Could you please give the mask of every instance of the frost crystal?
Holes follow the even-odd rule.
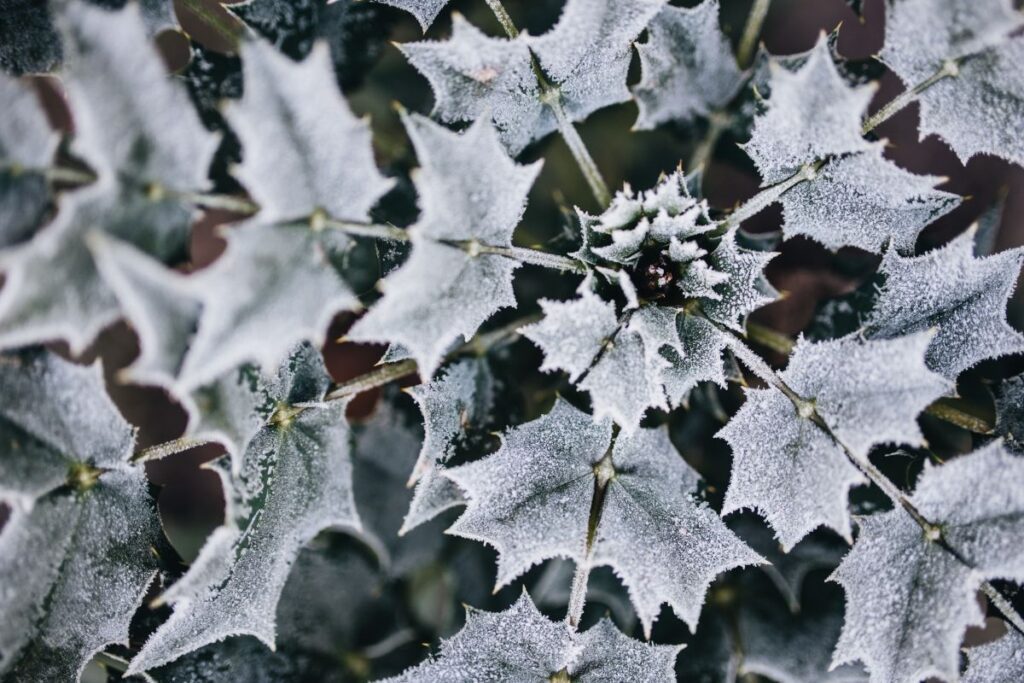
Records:
[[[424,32],[428,29],[442,9],[447,5],[450,0],[374,0],[378,2],[399,8],[412,14],[416,19]]]
[[[1015,34],[1024,23],[1024,19],[1009,0],[891,0],[888,5],[885,42],[880,57],[910,89],[941,71],[947,75],[917,96],[920,106],[920,137],[936,134],[942,137],[964,163],[976,154],[992,154],[1024,166],[1024,142],[1017,133],[1024,125],[1024,76],[1018,66],[1024,59],[1024,38]]]
[[[1003,437],[1008,448],[1019,453],[1024,452],[1024,373],[1002,381],[995,401],[996,415],[996,432]]]
[[[615,474],[607,485],[592,548],[587,552],[588,523],[600,461],[605,458],[612,438],[609,422],[595,423],[591,418],[560,399],[548,415],[507,432],[501,449],[484,460],[448,470],[444,473],[468,493],[469,505],[449,533],[486,542],[499,551],[497,585],[502,587],[534,565],[552,557],[564,557],[591,567],[609,565],[624,583],[647,633],[662,604],[667,602],[691,628],[695,628],[706,589],[716,575],[731,568],[760,562],[760,558],[726,528],[714,511],[693,498],[700,478],[679,456],[663,430],[640,430],[630,437],[620,435],[610,455]]]
[[[151,548],[160,536],[159,524],[142,469],[128,462],[134,446],[134,433],[107,397],[99,367],[86,368],[69,363],[46,351],[0,357],[0,394],[18,399],[0,402],[0,501],[12,508],[0,538],[0,611],[4,616],[0,631],[0,676],[10,681],[76,680],[91,657],[103,647],[115,643],[127,644],[129,624],[157,570]]]
[[[855,458],[866,458],[869,450],[879,443],[924,444],[915,418],[926,406],[952,388],[949,382],[925,368],[924,354],[931,337],[926,333],[887,341],[863,342],[855,338],[812,344],[800,341],[781,380],[804,401],[810,412],[801,413],[778,388],[747,389],[747,401],[718,436],[728,441],[733,451],[733,466],[722,514],[746,508],[758,509],[775,530],[784,549],[789,549],[814,528],[824,524],[850,540],[851,530],[846,498],[849,488],[866,481],[841,447],[846,446]],[[829,428],[830,434],[817,425],[816,418]]]
[[[415,177],[421,208],[420,220],[410,229],[414,249],[408,261],[383,282],[384,296],[351,330],[348,337],[357,341],[386,341],[404,346],[417,361],[421,377],[429,380],[450,345],[461,336],[467,341],[496,310],[516,304],[511,279],[520,262],[486,251],[486,246],[511,247],[512,234],[525,208],[526,196],[540,169],[540,162],[527,166],[516,165],[501,148],[495,129],[486,121],[480,121],[462,134],[449,131],[415,114],[403,117],[422,167]]]
[[[550,621],[539,612],[526,593],[505,612],[491,613],[468,609],[466,626],[458,634],[443,642],[438,656],[394,678],[387,679],[387,683],[459,683],[469,680],[503,680],[544,683],[554,680],[557,673],[564,672],[573,682],[592,683],[600,681],[635,681],[639,683],[653,683],[674,678],[674,661],[681,647],[637,642],[625,636],[606,618],[581,635],[574,635],[565,624]]]
[[[1008,633],[995,641],[984,645],[968,648],[967,653],[969,665],[962,679],[962,683],[993,683],[999,681],[1007,681],[1024,680],[1024,636],[1011,628]]]
[[[957,680],[959,669],[959,646],[968,625],[980,625],[984,619],[975,597],[981,582],[989,577],[1020,581],[1024,576],[1024,547],[1017,541],[1024,533],[1024,460],[1007,453],[998,441],[936,468],[928,463],[910,500],[924,518],[941,530],[941,539],[966,560],[966,564],[930,538],[901,506],[889,512],[860,519],[858,541],[832,577],[847,590],[847,617],[833,660],[837,664],[860,659],[868,666],[872,682],[893,681],[916,683],[932,676],[946,680]]]
[[[719,27],[719,0],[706,0],[692,9],[667,6],[650,23],[647,43],[637,45],[642,67],[642,80],[632,89],[640,110],[635,129],[650,129],[667,121],[690,121],[699,116],[707,116],[730,101],[742,85],[742,76],[728,40]]]
[[[974,230],[969,230],[942,247],[919,256],[904,257],[892,250],[886,253],[880,268],[885,280],[877,302],[867,321],[865,331],[869,337],[888,338],[933,328],[938,329],[928,349],[927,361],[930,368],[950,378],[986,359],[1021,352],[1024,348],[1024,337],[1006,322],[1005,308],[1007,300],[1013,292],[1024,255],[1024,250],[1016,249],[981,258],[974,257]]]
[[[292,563],[302,547],[322,529],[334,526],[361,528],[353,497],[348,443],[349,429],[344,420],[344,402],[320,403],[330,383],[318,351],[304,344],[283,365],[268,389],[278,406],[274,418],[248,444],[238,476],[223,466],[214,467],[222,480],[227,501],[226,523],[211,534],[190,570],[164,593],[160,600],[174,605],[172,617],[158,628],[130,664],[131,673],[157,667],[195,649],[233,635],[252,634],[272,648],[275,641],[275,612]]]
[[[513,39],[487,37],[459,16],[453,18],[452,38],[444,42],[425,41],[400,46],[410,61],[430,82],[436,98],[434,114],[444,122],[474,121],[489,112],[505,146],[516,156],[525,146],[557,129],[553,112],[541,99],[553,96],[544,89],[553,88],[571,121],[580,121],[598,109],[630,98],[626,82],[632,44],[666,0],[568,0],[557,25],[541,37],[533,37],[524,33]],[[542,88],[531,62],[531,52],[550,84]]]

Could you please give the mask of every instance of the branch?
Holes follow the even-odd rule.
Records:
[[[862,128],[862,134],[866,134],[916,100],[920,94],[936,83],[948,77],[957,77],[959,73],[959,68],[956,60],[947,60],[940,69],[928,78],[902,93],[888,103],[872,116],[865,121]]]
[[[752,60],[755,46],[760,35],[762,26],[768,12],[771,0],[754,0],[753,4],[748,17],[737,52],[737,62],[742,69],[749,66]]]

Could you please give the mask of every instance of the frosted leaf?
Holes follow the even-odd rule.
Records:
[[[399,8],[412,14],[420,25],[424,32],[428,29],[442,9],[447,5],[450,0],[374,0],[377,2]],[[453,24],[455,19],[453,16]]]
[[[337,312],[358,307],[358,299],[336,270],[333,261],[353,245],[351,238],[337,231],[317,231],[306,225],[268,225],[256,218],[232,229],[228,234],[228,249],[213,265],[193,276],[195,290],[201,295],[202,311],[197,332],[179,373],[179,383],[189,390],[204,385],[244,362],[255,362],[263,368],[273,368],[299,341],[309,341],[319,346],[324,342],[329,324]]]
[[[82,353],[100,331],[118,318],[120,307],[113,293],[98,271],[85,239],[90,232],[102,231],[127,241],[155,256],[163,258],[180,251],[187,237],[188,212],[176,202],[150,199],[131,189],[114,187],[102,180],[91,186],[66,195],[54,220],[25,243],[0,252],[0,269],[5,273],[6,281],[0,296],[0,349],[59,339],[66,340],[74,354]],[[50,273],[46,278],[36,277],[38,272]]]
[[[157,667],[195,649],[233,635],[251,634],[273,648],[275,640],[275,612],[291,566],[302,547],[320,531],[333,526],[361,528],[353,499],[349,453],[349,429],[344,420],[344,402],[320,403],[330,383],[318,351],[304,344],[284,363],[268,389],[279,407],[272,421],[249,442],[237,477],[224,465],[214,467],[223,482],[227,502],[226,523],[213,531],[190,570],[160,597],[175,608],[170,618],[152,635],[128,668],[134,673]],[[291,411],[298,405],[303,408],[296,414]]]
[[[0,536],[0,611],[4,616],[0,629],[0,676],[10,681],[76,680],[93,654],[111,643],[127,644],[129,624],[157,570],[151,548],[161,535],[143,470],[129,462],[135,441],[133,428],[126,423],[107,396],[99,365],[88,368],[71,364],[48,352],[30,352],[0,358],[0,394],[18,399],[0,403],[0,500],[11,507],[11,514]]]
[[[735,229],[724,234],[716,250],[708,258],[709,265],[717,272],[730,276],[715,288],[717,298],[703,296],[701,303],[703,312],[713,321],[737,331],[742,331],[746,316],[754,310],[774,300],[779,295],[764,276],[763,269],[777,254],[773,252],[757,252],[738,246],[735,239]]]
[[[0,250],[13,246],[29,238],[45,218],[50,204],[51,194],[47,180],[43,174],[29,171],[21,171],[12,174],[8,169],[0,168]]]
[[[616,680],[643,683],[668,680],[674,677],[674,661],[682,646],[656,645],[634,641],[623,634],[606,618],[584,633],[575,636],[565,622],[552,622],[539,612],[526,592],[512,607],[502,612],[490,613],[468,608],[466,626],[452,638],[442,641],[440,654],[394,678],[385,679],[389,683],[460,683],[468,680],[481,681],[485,680],[547,683],[560,672],[581,683]]]
[[[447,123],[474,121],[488,112],[509,151],[516,156],[525,146],[557,129],[553,111],[541,102],[542,92],[530,58],[533,52],[547,80],[559,91],[563,107],[571,121],[582,120],[595,110],[631,98],[626,83],[632,44],[666,0],[567,0],[559,21],[547,34],[535,38],[524,33],[515,39],[489,38],[458,16],[453,17],[452,35],[449,41],[408,43],[400,47],[410,61],[430,82],[435,95],[434,115]]]
[[[710,381],[724,388],[726,384],[725,370],[722,355],[726,347],[725,338],[720,330],[703,318],[690,315],[682,315],[677,318],[678,333],[681,340],[682,353],[670,348],[665,354],[671,364],[662,373],[663,384],[670,406],[675,407],[683,405],[692,389],[701,382]]]
[[[216,442],[223,445],[231,460],[232,470],[236,474],[240,471],[249,442],[262,428],[273,412],[274,406],[269,390],[258,369],[250,365],[243,365],[228,372],[214,381],[191,391],[188,395],[180,397],[188,416],[188,424],[186,434],[198,440]]]
[[[59,13],[58,23],[64,35],[66,57],[63,78],[75,123],[74,148],[102,175],[127,178],[140,185],[152,184],[182,192],[203,190],[207,184],[207,171],[218,143],[217,137],[203,127],[182,84],[171,79],[147,32],[139,6],[134,2],[115,12],[106,11],[81,0],[71,0]]]
[[[505,585],[534,565],[551,557],[562,557],[593,566],[610,565],[623,582],[647,632],[665,601],[693,629],[707,588],[717,574],[730,568],[760,561],[757,555],[745,547],[725,526],[714,511],[693,499],[700,477],[679,457],[663,430],[639,430],[631,437],[620,435],[610,456],[616,472],[607,488],[590,558],[586,554],[588,520],[595,488],[596,467],[606,455],[611,437],[609,422],[597,422],[560,399],[548,415],[507,432],[501,450],[483,460],[445,471],[467,493],[469,505],[449,533],[485,542],[499,550],[497,586]]]
[[[1024,351],[1024,337],[1006,322],[1006,302],[1013,292],[1024,255],[1021,249],[1008,250],[988,257],[975,258],[973,254],[973,230],[969,230],[943,246],[919,256],[904,257],[892,250],[886,253],[879,270],[886,278],[875,306],[866,323],[866,335],[878,338],[888,338],[937,327],[937,332],[928,350],[927,361],[930,368],[950,378],[984,360]]]
[[[593,253],[603,259],[617,263],[626,264],[633,264],[640,257],[640,250],[649,233],[649,222],[642,220],[630,229],[618,229],[610,232],[611,241],[608,245],[592,248]]]
[[[1004,440],[1008,448],[1017,452],[1024,452],[1024,373],[1004,380],[1000,384],[998,393],[995,399],[996,419],[995,430]]]
[[[260,218],[265,221],[282,221],[310,216],[319,208],[338,220],[368,221],[370,208],[395,184],[380,174],[375,164],[368,121],[355,118],[337,87],[327,44],[318,42],[303,62],[297,63],[282,55],[266,42],[257,40],[245,43],[241,53],[244,77],[244,94],[241,100],[229,104],[224,114],[243,145],[243,160],[234,173],[261,207]]]
[[[445,42],[427,41],[404,43],[399,47],[410,63],[426,77],[434,94],[433,116],[445,122],[455,123],[478,120],[483,115],[489,113],[503,143],[514,156],[532,141],[556,130],[554,115],[540,100],[540,88],[531,61],[530,51],[524,36],[514,40],[487,36],[469,23],[459,14],[452,16],[452,37]]]
[[[458,443],[465,438],[468,430],[481,427],[489,422],[494,398],[494,379],[485,360],[472,358],[461,360],[452,365],[437,380],[408,389],[423,415],[425,437],[409,479],[409,484],[416,483],[416,488],[407,515],[399,533],[404,534],[443,511],[464,502],[459,489],[442,475],[440,465],[455,454]]]
[[[976,154],[992,154],[1024,166],[1024,144],[1015,132],[1024,126],[1024,78],[1018,66],[1024,58],[1024,42],[1019,35],[1010,37],[1024,22],[1009,0],[903,0],[889,3],[886,19],[885,45],[879,56],[910,89],[945,67],[947,60],[955,62],[956,76],[941,79],[916,97],[920,104],[920,137],[936,133],[947,142],[963,163]]]
[[[1024,461],[1006,452],[996,441],[968,455],[951,460],[939,468],[926,464],[911,501],[925,519],[940,528],[942,540],[967,560],[966,565],[928,536],[901,506],[889,512],[860,519],[858,540],[832,578],[845,588],[847,599],[846,621],[833,660],[837,664],[858,660],[865,662],[873,681],[899,681],[914,683],[933,676],[950,681],[958,679],[960,644],[967,626],[983,624],[983,616],[975,597],[983,580],[996,577],[1019,582],[1024,576],[1024,547],[1018,542],[1024,532]],[[986,490],[986,496],[977,496],[978,490]]]
[[[4,21],[0,23],[0,70],[4,71],[16,76],[33,73],[42,73],[52,70],[60,61],[62,56],[61,41],[52,24],[50,3],[29,2],[5,5]]]
[[[563,370],[568,373],[570,381],[575,382],[590,368],[597,356],[620,327],[614,304],[603,300],[585,283],[580,289],[580,298],[567,301],[539,300],[544,314],[543,320],[520,329],[521,334],[536,344],[545,354],[540,370],[547,372]]]
[[[715,288],[729,280],[730,274],[719,272],[713,269],[704,261],[695,260],[686,265],[684,272],[677,282],[677,286],[685,297],[707,299],[713,301],[720,301],[722,297]]]
[[[881,143],[876,143],[863,153],[835,158],[826,162],[812,181],[798,184],[781,196],[780,201],[784,212],[783,233],[786,239],[799,235],[805,235],[833,250],[846,246],[853,246],[879,254],[889,241],[900,253],[913,253],[917,238],[922,229],[959,205],[959,196],[934,189],[943,179],[932,176],[921,176],[910,173],[883,158]]]
[[[793,72],[773,63],[771,75],[771,94],[766,112],[756,118],[750,140],[743,148],[755,163],[765,186],[780,182],[797,172],[805,164],[831,156],[866,151],[872,147],[861,135],[861,120],[876,88],[870,86],[851,88],[839,74],[830,56],[826,40],[822,38],[800,68]]]
[[[686,122],[705,116],[727,104],[738,91],[742,83],[742,75],[734,57],[729,41],[719,27],[719,0],[706,0],[692,9],[666,6],[649,25],[647,42],[637,46],[641,61],[642,80],[632,88],[639,108],[639,115],[634,128],[649,129],[670,120]]]
[[[985,683],[1010,682],[1024,679],[1024,636],[1012,629],[1008,629],[1008,633],[997,640],[983,645],[967,648],[969,664],[962,679],[963,683]]]
[[[403,519],[414,494],[406,485],[409,473],[415,463],[422,440],[417,426],[411,425],[390,402],[382,402],[366,423],[355,428],[353,463],[355,499],[364,530],[363,535],[377,555],[384,571],[393,578],[407,575],[434,559],[438,554],[444,541],[441,528],[436,525],[400,535]]]
[[[717,436],[729,442],[734,456],[730,482],[723,507],[723,514],[746,508],[756,509],[770,523],[786,551],[818,525],[828,526],[849,541],[852,535],[846,497],[850,488],[866,480],[831,436],[811,420],[816,415],[857,458],[866,458],[869,450],[880,442],[920,446],[925,443],[915,418],[926,406],[953,388],[950,383],[927,369],[923,358],[931,336],[925,333],[891,340],[863,342],[854,337],[814,344],[800,340],[780,379],[813,407],[814,413],[804,417],[777,388],[746,389],[747,401]]]
[[[629,329],[620,329],[596,359],[589,371],[578,384],[579,388],[589,392],[592,400],[595,420],[610,418],[620,425],[625,432],[630,433],[636,429],[648,407],[668,408],[660,380],[662,372],[670,363],[655,352],[648,350],[647,342],[639,333]]]
[[[400,343],[416,359],[421,377],[429,380],[447,350],[460,336],[467,341],[496,310],[516,305],[511,278],[520,262],[482,251],[480,245],[510,247],[513,232],[524,211],[527,193],[540,169],[540,162],[527,166],[516,165],[501,147],[495,129],[482,119],[462,134],[450,131],[420,116],[410,115],[403,118],[422,167],[414,179],[420,197],[421,216],[410,230],[413,245],[411,257],[381,284],[385,295],[349,332],[350,340]]]

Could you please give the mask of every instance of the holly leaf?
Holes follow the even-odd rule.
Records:
[[[903,0],[888,3],[884,46],[879,57],[910,89],[944,69],[952,75],[942,78],[916,96],[920,106],[920,138],[935,134],[945,140],[964,164],[976,154],[992,154],[1024,166],[1024,142],[1014,132],[1024,126],[1024,81],[1018,67],[1024,57],[1024,40],[1017,32],[1024,20],[1009,0]]]
[[[777,256],[777,252],[762,252],[750,250],[738,245],[735,238],[736,230],[732,229],[723,236],[718,246],[708,257],[708,262],[713,270],[729,276],[715,287],[715,296],[700,297],[701,310],[712,321],[739,332],[743,331],[747,314],[775,300],[779,295],[765,277],[763,271],[768,262]]]
[[[71,0],[59,13],[58,22],[64,38],[65,62],[62,73],[75,124],[73,148],[103,176],[126,179],[152,193],[202,191],[207,185],[207,172],[218,143],[217,137],[203,127],[182,84],[171,78],[148,35],[140,8],[136,3],[129,3],[120,11],[110,12],[80,0]]]
[[[1014,290],[1024,255],[1024,250],[1012,249],[991,256],[975,258],[972,228],[945,245],[919,256],[902,257],[892,249],[885,254],[879,270],[885,280],[873,311],[867,319],[865,333],[873,338],[890,338],[935,327],[937,331],[928,349],[927,361],[930,368],[951,379],[983,360],[1024,351],[1024,337],[1006,322],[1005,304]]]
[[[113,643],[127,645],[129,624],[157,570],[152,547],[160,538],[159,525],[142,468],[129,462],[135,443],[134,429],[123,419],[106,394],[99,365],[88,368],[68,363],[51,353],[39,351],[0,357],[0,394],[18,399],[0,404],[0,501],[11,509],[0,538],[0,604],[4,618],[0,630],[0,675],[6,681],[77,680],[94,653]]]
[[[233,635],[251,634],[273,649],[275,640],[275,612],[290,569],[301,548],[323,529],[336,526],[361,529],[353,498],[347,427],[343,402],[321,403],[330,383],[318,350],[303,344],[281,367],[268,390],[277,407],[271,421],[249,442],[237,476],[220,463],[213,467],[223,482],[227,504],[225,524],[213,531],[190,570],[158,599],[175,607],[171,617],[155,631],[129,665],[129,674],[155,668],[203,646]]]
[[[875,253],[881,253],[888,242],[901,253],[913,253],[917,237],[924,228],[956,207],[961,201],[957,195],[934,189],[943,179],[937,177],[916,175],[908,172],[883,158],[881,143],[876,143],[862,153],[834,158],[826,161],[813,180],[797,184],[780,198],[784,220],[782,228],[786,240],[798,235],[804,235],[833,250],[846,246],[853,246]]]
[[[866,459],[870,449],[881,442],[921,446],[925,442],[915,419],[933,400],[953,389],[951,383],[927,369],[923,358],[931,336],[926,333],[884,341],[863,342],[854,337],[814,344],[800,340],[781,379],[804,403],[800,411],[778,388],[746,389],[746,402],[717,436],[727,441],[734,452],[732,470],[722,514],[747,508],[756,510],[769,522],[786,552],[817,526],[828,526],[850,542],[851,530],[847,502],[848,489],[867,482],[844,450],[845,446],[853,458]],[[814,421],[819,419],[832,433],[827,432]]]
[[[409,60],[429,81],[436,97],[433,115],[447,123],[474,121],[487,113],[500,133],[501,140],[514,156],[526,146],[558,128],[553,111],[542,101],[546,96],[534,70],[534,57],[571,121],[580,121],[599,108],[630,99],[626,81],[632,44],[666,0],[568,0],[557,25],[539,38],[524,33],[513,39],[487,37],[459,16],[453,17],[452,37],[446,42],[423,41],[400,46]]]
[[[241,52],[244,80],[243,99],[229,103],[224,115],[241,140],[244,152],[242,161],[235,173],[261,207],[260,217],[266,222],[307,218],[319,209],[340,220],[362,222],[369,221],[369,210],[394,186],[394,181],[384,178],[375,165],[369,123],[355,117],[337,87],[327,44],[317,43],[303,62],[297,63],[280,54],[268,43],[257,40],[246,43]]]
[[[969,663],[962,679],[963,683],[988,683],[994,681],[1012,681],[1024,678],[1024,636],[1012,629],[1008,629],[1008,633],[995,641],[966,649]]]
[[[614,680],[650,682],[674,678],[674,662],[682,646],[656,645],[635,641],[624,635],[606,618],[584,633],[575,635],[564,622],[551,622],[539,612],[525,592],[515,604],[503,612],[491,613],[468,608],[466,626],[452,638],[442,641],[440,654],[394,678],[386,679],[387,683],[441,682],[454,683],[469,680],[506,680],[546,682],[554,679],[558,674],[583,683]]]
[[[957,681],[959,673],[959,647],[968,626],[980,626],[985,620],[975,596],[983,580],[996,578],[1019,581],[1024,577],[1024,546],[1006,541],[1024,535],[1024,461],[1008,453],[999,442],[995,442],[936,468],[927,463],[910,502],[938,531],[937,538],[926,534],[903,507],[857,520],[861,531],[855,545],[831,578],[842,585],[847,595],[846,621],[833,658],[834,665],[859,660],[866,664],[873,681],[898,681],[912,683],[931,677]],[[960,555],[961,560],[940,544],[939,540]]]
[[[647,634],[664,602],[694,629],[707,588],[718,574],[731,568],[759,562],[760,558],[726,528],[715,512],[694,498],[700,478],[678,455],[664,430],[639,430],[631,436],[620,435],[609,455],[614,473],[607,481],[591,549],[587,549],[588,527],[599,472],[607,472],[611,430],[608,421],[599,422],[560,399],[546,416],[506,432],[501,450],[483,460],[446,470],[445,475],[457,483],[468,495],[467,509],[448,533],[488,543],[499,551],[497,587],[504,586],[534,565],[552,557],[565,557],[579,565],[610,566],[624,583]]]
[[[1024,451],[1024,373],[1004,380],[1000,383],[998,393],[995,398],[996,420],[995,431],[1003,438],[1007,448],[1019,453]]]
[[[494,398],[494,379],[484,359],[470,358],[461,360],[447,368],[439,378],[429,383],[418,385],[408,390],[423,414],[424,432],[423,442],[408,482],[416,485],[412,501],[399,533],[404,534],[448,509],[464,503],[463,497],[457,486],[442,475],[443,465],[455,454],[459,444],[466,438],[470,430],[479,428],[490,421]]]
[[[62,57],[61,41],[52,23],[50,3],[38,2],[9,3],[0,22],[0,69],[15,76],[33,73],[44,73],[50,71],[58,65]]]
[[[390,342],[403,346],[416,359],[421,377],[428,381],[451,344],[460,337],[469,340],[483,322],[500,309],[515,305],[511,276],[520,262],[486,251],[486,246],[510,247],[513,232],[525,208],[526,196],[540,169],[540,162],[521,167],[507,156],[491,123],[481,120],[462,133],[454,133],[418,115],[404,115],[404,121],[422,167],[414,179],[421,203],[421,216],[410,232],[413,248],[409,259],[382,283],[384,297],[350,329],[349,338],[356,341]]]
[[[41,222],[50,199],[49,187],[43,171],[51,165],[58,141],[56,133],[50,128],[37,96],[28,85],[0,73],[0,97],[5,103],[5,115],[0,121],[0,249],[13,245],[26,239]]]
[[[733,54],[731,45],[719,26],[720,5],[718,0],[706,0],[694,8],[665,6],[648,26],[648,42],[636,45],[641,59],[642,79],[632,89],[640,111],[634,128],[649,129],[668,121],[690,122],[698,117],[705,117],[725,105],[736,95],[742,84],[742,74]]]
[[[448,4],[450,0],[374,0],[377,2],[399,8],[413,15],[425,33],[442,9]],[[453,24],[455,19],[453,16]]]

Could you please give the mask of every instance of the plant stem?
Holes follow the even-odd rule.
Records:
[[[574,125],[565,111],[561,101],[561,95],[557,88],[542,80],[542,101],[550,107],[555,117],[558,129],[584,176],[595,199],[602,209],[606,207],[611,203],[611,195],[601,174]]]
[[[782,195],[793,187],[805,181],[815,178],[818,170],[825,162],[817,161],[806,165],[789,177],[775,184],[761,190],[741,205],[727,217],[721,221],[713,234],[721,235],[744,222],[778,200]]]
[[[399,361],[382,365],[360,376],[339,384],[323,397],[326,402],[346,398],[387,384],[393,381],[415,373],[418,365],[414,359],[404,359]]]
[[[76,169],[64,167],[52,167],[44,170],[44,174],[50,182],[62,182],[77,185],[85,185],[94,182],[97,178],[93,173]]]
[[[519,247],[499,247],[470,242],[462,247],[472,254],[496,254],[525,263],[568,272],[585,273],[587,268],[581,263],[568,257],[532,249]]]
[[[795,342],[788,336],[761,324],[748,320],[746,326],[747,337],[756,343],[778,353],[789,356],[795,346]]]
[[[988,581],[984,581],[981,586],[982,590],[995,607],[1006,617],[1011,625],[1024,636],[1024,620],[1016,611],[1008,600]]]
[[[762,26],[770,6],[770,0],[754,0],[744,28],[737,52],[737,62],[741,68],[746,68],[751,62],[754,54],[754,50],[761,32]]]
[[[209,4],[200,0],[182,0],[182,4],[227,42],[233,49],[237,50],[239,39],[243,32],[242,26],[229,14],[230,19],[226,19],[210,9]]]
[[[260,208],[256,203],[243,198],[230,195],[181,192],[168,191],[168,193],[181,200],[203,208],[224,210],[243,215],[252,215],[258,212]]]
[[[135,463],[142,463],[156,460],[188,450],[209,443],[208,441],[187,437],[183,437],[173,440],[153,445],[142,450],[134,455],[130,460]]]
[[[936,83],[948,77],[955,77],[959,75],[959,68],[955,60],[947,60],[940,69],[923,81],[903,92],[884,106],[872,116],[865,121],[862,127],[862,134],[866,134],[916,100],[919,95]]]
[[[326,218],[323,221],[323,226],[343,232],[350,235],[375,238],[388,241],[403,242],[409,241],[408,231],[391,225],[375,224],[365,224]]]
[[[708,164],[713,155],[714,150],[721,136],[728,128],[731,122],[731,117],[723,109],[711,113],[708,118],[708,128],[704,136],[690,156],[686,169],[687,173],[703,168]]]
[[[510,39],[518,38],[519,32],[507,11],[500,0],[485,0],[487,4]]]
[[[793,403],[799,416],[812,422],[828,435],[843,451],[847,458],[866,475],[869,480],[881,489],[894,504],[902,507],[923,530],[927,538],[951,554],[959,561],[969,567],[970,563],[943,539],[941,527],[925,518],[907,496],[866,457],[860,457],[841,441],[832,429],[815,410],[813,400],[804,399],[790,389],[765,362],[736,336],[730,334],[726,342],[739,359],[764,380],[784,393]],[[998,596],[991,601],[1017,629],[1024,624],[1021,617],[1007,600],[987,582],[982,587]]]

